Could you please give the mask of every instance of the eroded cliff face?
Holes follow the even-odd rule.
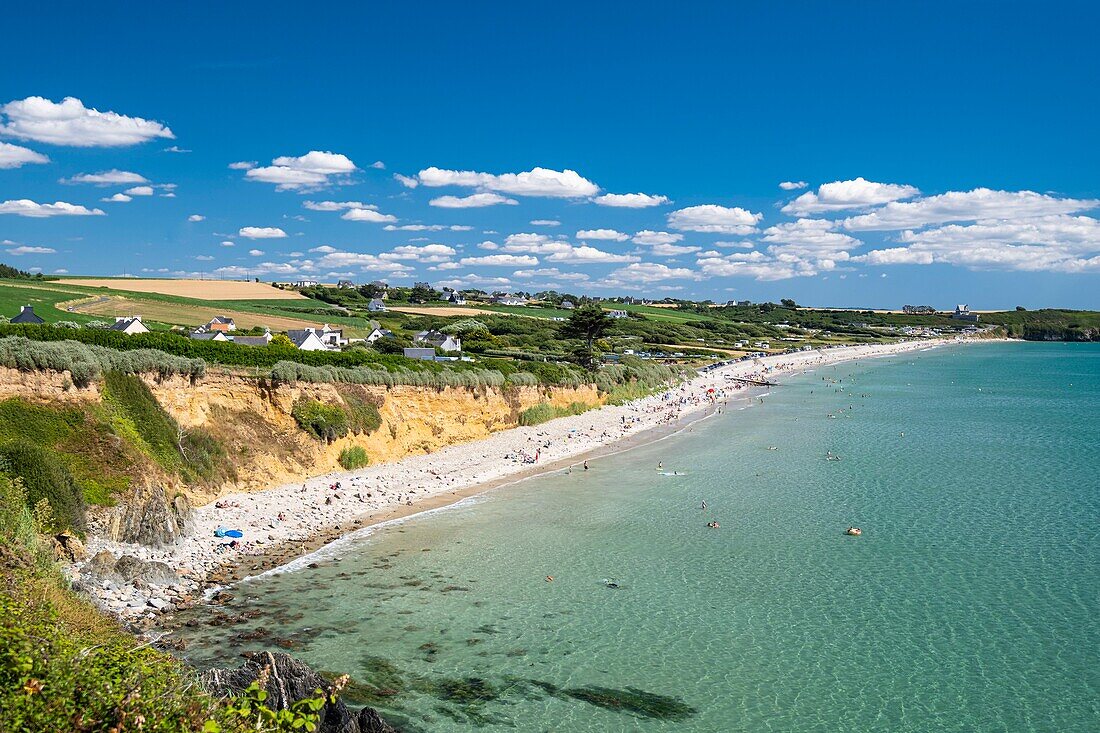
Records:
[[[264,380],[229,374],[210,373],[196,383],[177,377],[161,380],[151,375],[142,377],[161,406],[184,428],[201,427],[221,441],[236,478],[214,485],[184,485],[177,479],[162,475],[134,476],[133,487],[162,485],[169,497],[182,492],[197,506],[227,492],[252,491],[342,470],[337,458],[345,447],[362,446],[373,464],[392,461],[483,438],[498,430],[516,427],[521,411],[545,401],[561,408],[578,401],[595,407],[605,399],[594,386],[575,388],[516,387],[486,388],[341,385],[300,383],[273,385]],[[376,404],[383,424],[369,435],[350,435],[327,444],[302,431],[290,413],[296,401],[303,398],[343,406],[347,395]],[[0,368],[0,400],[15,397],[52,406],[78,403],[95,406],[101,399],[98,384],[76,389],[65,372],[25,372]]]

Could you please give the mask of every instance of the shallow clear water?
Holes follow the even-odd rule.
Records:
[[[318,669],[347,672],[367,689],[360,698],[424,730],[599,731],[1100,731],[1100,348],[1095,345],[987,344],[846,364],[786,380],[760,405],[741,402],[683,434],[594,463],[591,471],[540,477],[340,545],[317,567],[254,579],[240,586],[229,610],[257,616],[236,626],[185,628],[189,658],[201,664],[231,664],[236,652],[284,644]],[[233,638],[259,626],[270,635],[248,643]],[[685,476],[665,476],[655,470],[658,461]],[[851,523],[865,530],[861,538],[842,534]]]

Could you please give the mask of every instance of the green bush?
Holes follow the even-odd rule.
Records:
[[[0,460],[0,712],[0,729],[15,733],[77,731],[88,733],[135,731],[152,733],[286,733],[316,730],[319,713],[330,695],[320,690],[286,710],[269,709],[260,680],[236,697],[225,700],[212,698],[198,687],[194,672],[169,655],[159,652],[120,630],[116,622],[100,614],[91,603],[71,593],[53,562],[51,549],[38,538],[46,528],[39,520],[42,512],[27,510],[28,495],[21,481],[10,476]],[[342,688],[339,680],[332,690]]]
[[[347,470],[352,470],[369,465],[369,458],[364,448],[357,446],[350,446],[344,448],[341,452],[338,459],[341,466]]]
[[[336,439],[347,435],[349,431],[348,415],[338,406],[325,404],[319,401],[300,398],[294,403],[291,414],[301,429],[318,439],[330,443]]]
[[[582,414],[592,408],[586,403],[575,401],[564,407],[556,407],[547,402],[540,403],[521,412],[519,416],[519,426],[534,426],[559,417]]]
[[[10,476],[19,478],[25,488],[27,509],[35,507],[41,499],[47,501],[53,515],[50,530],[83,529],[83,519],[84,503],[82,491],[57,453],[25,440],[20,439],[5,443],[0,448],[0,457],[5,470]]]
[[[382,426],[382,419],[376,404],[365,397],[355,394],[345,392],[340,395],[344,400],[349,430],[354,433],[369,435]]]
[[[205,363],[200,359],[182,358],[151,349],[141,349],[126,351],[83,343],[75,340],[33,340],[20,336],[0,337],[0,365],[25,371],[49,370],[70,372],[74,383],[81,387],[86,386],[107,371],[116,371],[127,374],[152,372],[163,378],[179,374],[198,379],[205,373]],[[68,335],[101,334],[124,335],[114,331],[101,331],[85,329],[74,330],[49,327],[50,335]],[[18,328],[20,324],[3,326],[0,329]],[[27,328],[43,328],[39,325]]]
[[[103,391],[103,402],[111,409],[111,426],[141,448],[167,470],[174,471],[181,467],[182,463],[179,446],[180,435],[176,423],[161,407],[147,386],[138,377],[112,370],[105,375]]]

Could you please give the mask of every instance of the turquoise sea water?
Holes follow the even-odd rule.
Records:
[[[761,404],[736,403],[686,433],[593,463],[592,470],[532,479],[336,547],[318,567],[254,579],[240,586],[228,612],[252,611],[243,624],[185,629],[188,657],[201,664],[232,664],[235,652],[286,645],[315,668],[349,673],[361,686],[357,694],[395,718],[429,731],[1098,731],[1100,719],[1100,346],[1069,344],[984,344],[846,364],[784,380]],[[263,627],[268,636],[243,643],[238,635]],[[852,523],[864,529],[858,539],[842,533]]]

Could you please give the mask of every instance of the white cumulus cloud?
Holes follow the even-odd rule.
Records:
[[[643,230],[638,232],[633,236],[632,241],[637,244],[646,245],[663,245],[672,244],[683,240],[682,234],[659,231],[647,230]]]
[[[462,258],[459,262],[463,266],[532,266],[536,265],[540,262],[536,257],[528,255],[498,254]]]
[[[251,239],[263,239],[284,238],[288,236],[285,231],[277,227],[259,227],[247,226],[240,229],[238,233],[239,236]]]
[[[303,207],[310,210],[319,211],[327,211],[331,212],[349,209],[364,209],[375,210],[379,207],[373,204],[367,204],[356,201],[347,201],[343,202],[331,201],[326,201],[316,202],[307,200],[303,203]]]
[[[861,177],[851,180],[834,182],[821,185],[816,192],[808,192],[801,195],[780,209],[784,213],[802,216],[818,213],[865,208],[914,197],[921,192],[915,187],[905,184],[882,183],[869,181]]]
[[[492,174],[480,172],[448,170],[435,167],[429,167],[419,172],[417,179],[420,184],[430,187],[453,186],[475,187],[481,190],[506,194],[538,197],[573,198],[594,196],[600,187],[571,170],[557,171],[540,167],[521,173]]]
[[[499,205],[517,205],[519,201],[493,193],[476,193],[464,197],[448,196],[442,196],[430,200],[428,205],[443,208],[478,208]]]
[[[52,204],[44,203],[40,204],[28,199],[20,199],[0,202],[0,214],[11,214],[34,218],[41,218],[59,216],[100,216],[105,215],[103,211],[97,208],[89,209],[83,206],[59,201]]]
[[[952,191],[907,202],[891,203],[870,213],[843,219],[844,228],[855,231],[892,230],[913,228],[955,221],[972,221],[988,219],[1011,219],[1076,213],[1100,206],[1100,200],[1061,198],[1029,191],[1004,191],[985,188],[978,188],[965,192]]]
[[[57,145],[81,147],[113,147],[133,145],[157,138],[174,139],[174,135],[168,127],[158,122],[85,107],[82,101],[73,97],[66,97],[58,104],[42,97],[33,96],[22,100],[12,101],[0,107],[0,135]]]
[[[627,234],[611,229],[592,229],[588,230],[579,230],[576,234],[576,238],[580,240],[604,240],[621,242],[631,238]]]
[[[750,212],[740,207],[727,207],[711,204],[683,208],[669,213],[667,218],[670,228],[688,231],[742,235],[755,231],[755,226],[762,218],[762,214]]]
[[[0,169],[13,169],[29,164],[44,164],[49,162],[49,157],[24,147],[7,143],[0,142]]]
[[[125,194],[131,196],[152,196],[154,193],[154,189],[150,186],[136,186],[124,191]]]
[[[873,250],[852,259],[866,264],[879,265],[943,263],[979,270],[1006,270],[1032,272],[1040,271],[1070,273],[1100,272],[1100,220],[1086,216],[1051,215],[1039,217],[1011,220],[987,220],[967,225],[952,224],[922,231],[907,230],[899,237],[904,246]]]
[[[799,190],[808,187],[808,183],[804,181],[784,181],[779,184],[779,188],[789,191],[792,190]]]
[[[628,208],[647,208],[669,203],[669,199],[662,195],[651,195],[643,193],[613,194],[609,193],[593,198],[593,202],[601,206]]]
[[[7,253],[14,256],[19,256],[29,254],[55,254],[56,250],[48,247],[20,245],[6,250]]]
[[[247,170],[245,177],[249,180],[276,184],[277,190],[316,190],[336,181],[343,181],[358,168],[346,155],[324,151],[311,151],[301,156],[282,156],[274,158],[270,166],[256,167]]]
[[[374,223],[389,223],[398,221],[395,216],[387,214],[383,214],[373,209],[361,209],[353,208],[344,213],[340,218],[350,221],[354,221]]]
[[[123,203],[131,202],[133,198],[127,194],[121,193],[116,193],[114,195],[100,199],[102,202]]]
[[[202,215],[196,214],[188,216],[187,221],[190,222],[199,222],[204,221],[206,217]]]
[[[82,173],[60,181],[64,183],[85,183],[99,185],[144,184],[150,182],[145,177],[137,173],[115,169],[94,173]]]

